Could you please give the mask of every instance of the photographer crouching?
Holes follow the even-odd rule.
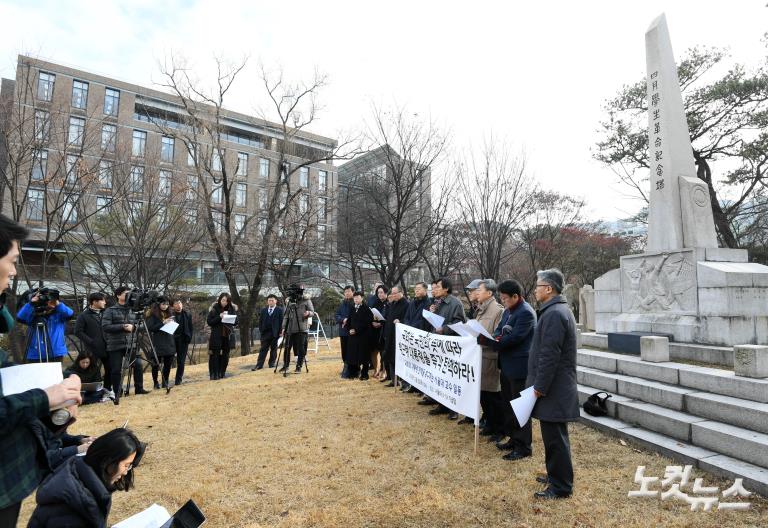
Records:
[[[65,333],[67,322],[74,314],[73,310],[60,301],[60,294],[57,289],[41,287],[26,293],[30,296],[29,301],[24,304],[17,314],[17,320],[28,326],[26,353],[27,362],[61,362],[67,351],[65,340]]]
[[[293,284],[287,290],[287,303],[281,333],[284,339],[284,349],[283,368],[279,371],[285,374],[289,369],[292,349],[297,359],[295,372],[300,373],[306,357],[308,338],[308,322],[309,318],[316,315],[311,300],[304,297],[304,290],[301,286]]]

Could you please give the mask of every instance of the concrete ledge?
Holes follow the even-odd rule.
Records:
[[[606,352],[581,349],[577,351],[577,365],[599,370],[606,372],[617,372],[617,359],[613,354]]]
[[[617,392],[622,395],[631,398],[654,404],[671,409],[681,411],[685,409],[684,399],[685,395],[694,391],[694,390],[647,380],[641,378],[622,376],[617,380]]]
[[[618,394],[611,394],[612,397],[607,400],[606,405],[607,410],[610,417],[616,418],[618,414],[617,406],[624,402],[634,401]],[[577,389],[580,407],[588,397],[597,392],[602,390],[589,386],[581,385],[577,385]]]
[[[687,442],[691,442],[691,424],[699,422],[706,421],[706,419],[647,403],[634,401],[625,401],[617,405],[618,413],[617,418],[623,421]]]
[[[699,468],[705,471],[732,481],[737,478],[742,478],[744,486],[748,491],[758,493],[764,497],[768,497],[768,469],[753,465],[747,462],[730,457],[726,455],[714,455],[716,456],[706,457],[699,460]]]
[[[640,377],[664,383],[675,384],[679,383],[678,369],[679,365],[675,363],[650,363],[634,357],[623,357],[621,358],[616,358],[616,372],[630,376]]]
[[[726,396],[700,392],[696,392],[685,395],[686,412],[712,420],[768,434],[768,404]]]
[[[703,421],[691,425],[692,439],[694,444],[720,453],[735,457],[750,463],[763,467],[768,467],[768,435],[735,426],[712,421]]]
[[[590,387],[594,387],[599,390],[603,390],[613,394],[617,394],[617,380],[614,374],[607,373],[597,370],[585,367],[577,366],[577,383],[581,385],[585,385]]]
[[[600,349],[607,350],[607,334],[602,334],[594,332],[583,332],[582,335],[582,346]]]
[[[763,403],[768,403],[768,379],[755,379],[736,376],[734,372],[713,368],[689,366],[681,365],[679,371],[679,381],[680,385],[697,389],[707,392],[751,400]]]

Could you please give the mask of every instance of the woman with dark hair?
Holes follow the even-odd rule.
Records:
[[[169,299],[161,295],[152,306],[148,312],[146,319],[146,326],[150,334],[153,345],[159,361],[162,363],[162,387],[168,390],[170,373],[174,357],[176,353],[175,342],[173,334],[162,330],[163,325],[176,321],[170,309]],[[159,365],[153,365],[152,369],[152,373],[155,389],[159,389],[158,376]]]
[[[229,359],[230,349],[235,346],[234,324],[223,322],[225,316],[237,315],[238,307],[232,303],[230,293],[221,293],[216,302],[212,304],[207,317],[207,323],[211,329],[211,333],[209,341],[209,374],[211,380],[224,379]]]
[[[144,451],[145,447],[130,430],[118,428],[98,438],[92,443],[83,457],[76,456],[68,459],[43,481],[36,493],[37,506],[30,519],[28,528],[50,528],[69,527],[102,528],[107,526],[107,520],[111,506],[111,494],[116,490],[129,491],[134,485],[134,468],[138,466]]]
[[[370,344],[370,364],[374,369],[373,378],[383,381],[386,376],[383,361],[384,342],[383,337],[383,331],[384,321],[374,321],[371,323],[372,329],[369,334]],[[386,318],[388,288],[380,283],[376,288],[373,295],[368,299],[373,301],[368,307],[375,308]]]
[[[78,376],[83,384],[88,383],[98,383],[103,381],[100,367],[94,356],[90,351],[85,350],[80,352],[72,365],[64,371],[64,378],[68,378],[70,375],[74,374]],[[103,401],[109,401],[109,398],[105,398],[106,391],[104,389],[97,391],[83,391],[83,398],[82,405],[91,404]]]

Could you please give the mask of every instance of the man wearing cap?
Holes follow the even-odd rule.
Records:
[[[573,483],[573,472],[567,426],[567,422],[579,420],[579,410],[576,377],[576,322],[565,297],[561,295],[564,283],[563,274],[557,268],[537,272],[535,296],[539,304],[538,320],[528,361],[528,375],[525,386],[533,386],[537,400],[531,415],[539,420],[544,447],[547,473],[545,490],[534,494],[535,498],[546,499],[568,498],[572,493]]]
[[[475,318],[475,313],[477,309],[476,291],[483,279],[473,279],[465,288],[469,302],[469,307],[466,312],[467,319],[471,319]]]

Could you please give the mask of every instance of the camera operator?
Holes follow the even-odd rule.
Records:
[[[284,318],[281,333],[285,339],[284,350],[284,365],[280,372],[288,372],[290,363],[291,351],[292,349],[297,357],[297,362],[295,372],[300,373],[306,355],[308,338],[308,319],[316,315],[311,300],[303,295],[304,289],[297,285],[291,285],[288,289],[288,304]]]
[[[112,390],[111,367],[107,354],[106,343],[102,323],[102,318],[106,303],[106,298],[104,294],[100,292],[93,292],[88,297],[89,306],[82,311],[77,317],[75,325],[75,334],[83,344],[86,350],[92,354],[104,366],[104,388],[110,398],[114,398],[114,393]]]
[[[115,394],[114,404],[118,406],[122,388],[121,383],[123,357],[128,353],[131,342],[131,335],[134,331],[137,316],[126,304],[126,299],[130,289],[125,286],[119,286],[114,292],[118,303],[106,309],[102,317],[102,327],[104,331],[107,352],[110,364],[112,390]],[[143,387],[143,372],[141,359],[136,357],[133,368],[134,383],[136,395],[149,393]]]
[[[67,322],[74,314],[73,310],[60,301],[58,290],[47,288],[40,288],[35,290],[30,299],[18,312],[17,319],[28,326],[28,342],[26,358],[28,362],[43,362],[54,361],[61,362],[67,351],[65,340],[65,333]],[[39,326],[41,322],[45,322],[45,327]]]
[[[29,495],[40,482],[43,476],[39,461],[37,442],[30,427],[34,421],[48,417],[53,409],[61,408],[66,402],[81,402],[79,378],[74,376],[44,390],[34,389],[5,397],[0,383],[0,526],[11,527],[16,525],[22,500]],[[27,229],[0,214],[0,293],[8,288],[10,280],[16,273],[15,263],[19,255],[19,242],[27,236]],[[15,323],[5,305],[5,293],[0,298],[0,333],[8,333]],[[0,368],[11,366],[7,353],[0,348]]]

